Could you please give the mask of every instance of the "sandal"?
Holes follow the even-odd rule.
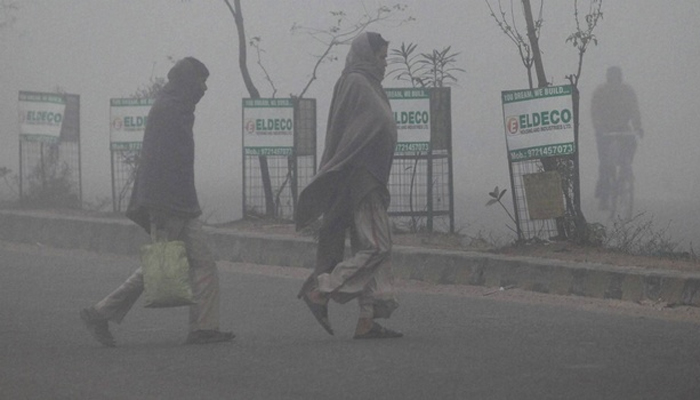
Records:
[[[307,293],[302,296],[303,299],[312,314],[318,322],[330,335],[334,335],[334,332],[331,326],[328,315],[328,307],[327,303],[323,304],[316,303],[310,300]]]
[[[373,322],[370,330],[363,334],[355,334],[353,339],[380,339],[395,338],[399,338],[403,337],[403,333],[386,328],[382,326],[375,322]]]

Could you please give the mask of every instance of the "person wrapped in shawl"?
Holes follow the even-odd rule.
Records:
[[[353,299],[358,299],[360,310],[354,338],[396,338],[404,335],[377,324],[376,318],[388,318],[398,306],[392,287],[391,252],[392,243],[389,217],[387,213],[390,197],[387,186],[397,139],[397,130],[390,104],[381,85],[385,73],[388,44],[378,33],[366,32],[353,39],[343,72],[335,85],[329,115],[324,149],[318,173],[300,195],[295,216],[298,231],[322,216],[315,269],[303,285],[299,294],[323,328],[330,334],[334,333],[328,317],[329,299],[343,304]],[[353,256],[344,260],[345,239],[349,231]]]
[[[195,146],[193,130],[196,106],[207,90],[206,80],[209,76],[209,70],[202,62],[192,57],[185,57],[177,62],[168,73],[168,82],[159,92],[148,116],[139,163],[126,216],[144,229],[156,241],[183,241],[186,248],[195,302],[190,308],[189,331],[185,344],[202,344],[232,341],[233,333],[219,330],[219,308],[220,302],[218,272],[214,255],[208,244],[199,217],[202,213],[198,200],[195,184]],[[89,331],[98,342],[110,348],[117,343],[109,330],[109,322],[121,323],[144,290],[143,270],[139,267],[125,282],[95,305],[81,310],[80,316]]]

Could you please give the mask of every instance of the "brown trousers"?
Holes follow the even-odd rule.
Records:
[[[184,241],[190,265],[190,274],[195,304],[190,306],[189,319],[189,330],[219,330],[219,286],[218,273],[214,256],[206,241],[206,236],[198,219],[187,219],[174,216],[164,216],[160,215],[157,223],[151,222],[152,240],[179,240]],[[142,269],[139,267],[123,284],[94,306],[97,313],[108,320],[120,323],[142,293],[144,289]]]
[[[391,253],[392,243],[390,223],[385,202],[379,190],[374,190],[365,196],[352,212],[349,218],[325,218],[320,234],[317,259],[320,264],[315,272],[315,278],[319,291],[328,294],[334,301],[343,304],[357,297],[360,308],[360,318],[388,318],[398,306],[393,288],[393,275],[391,265]],[[353,256],[343,261],[346,232],[349,228]]]

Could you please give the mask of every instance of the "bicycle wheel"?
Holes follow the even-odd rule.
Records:
[[[632,218],[634,198],[634,178],[631,169],[627,168],[620,168],[619,173],[613,183],[611,203],[611,219],[618,219],[629,220]]]

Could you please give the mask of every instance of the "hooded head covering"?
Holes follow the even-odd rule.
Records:
[[[384,73],[385,65],[381,65],[375,54],[387,45],[388,47],[388,42],[382,38],[380,34],[373,32],[364,32],[356,37],[351,44],[351,48],[346,58],[346,63],[343,73],[358,72],[377,80],[380,81],[384,78]]]
[[[367,36],[371,47],[374,52],[378,52],[379,51],[384,47],[388,47],[389,42],[385,40],[384,39],[381,35],[381,34],[374,32],[367,32]]]
[[[187,99],[193,101],[196,105],[204,94],[205,88],[201,83],[209,77],[209,71],[205,65],[200,61],[193,57],[187,57],[178,61],[167,74],[169,90],[178,92]]]

